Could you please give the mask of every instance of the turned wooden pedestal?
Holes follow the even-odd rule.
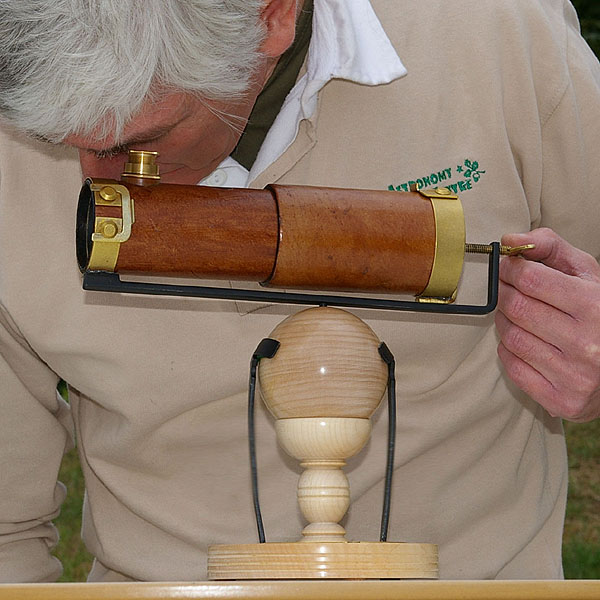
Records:
[[[209,550],[208,579],[364,579],[437,578],[437,547],[432,544],[377,542],[348,542],[344,528],[339,523],[349,508],[350,492],[348,480],[342,469],[348,458],[358,453],[366,445],[371,433],[371,417],[384,395],[387,383],[387,366],[379,354],[380,342],[370,328],[354,315],[340,309],[323,307],[305,310],[286,319],[269,336],[281,343],[275,356],[260,363],[260,385],[264,402],[276,420],[277,439],[285,451],[299,461],[304,470],[299,479],[297,494],[300,509],[307,522],[299,542],[212,546]]]

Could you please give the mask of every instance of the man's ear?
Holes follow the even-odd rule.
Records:
[[[262,43],[260,49],[263,54],[269,57],[277,58],[287,50],[294,40],[296,23],[297,9],[297,5],[304,0],[265,0],[261,15],[261,19],[265,27],[266,33],[265,38]]]

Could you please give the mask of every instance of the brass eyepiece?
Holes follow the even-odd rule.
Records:
[[[128,160],[124,165],[124,169],[121,178],[132,178],[141,179],[160,180],[159,169],[156,160],[159,152],[149,151],[129,150]]]

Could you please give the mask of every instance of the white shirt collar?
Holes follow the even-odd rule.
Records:
[[[310,118],[316,109],[318,92],[332,79],[339,78],[366,85],[378,85],[385,84],[404,76],[407,72],[381,25],[369,1],[365,0],[314,0],[313,29],[308,53],[306,73],[299,79],[286,98],[279,113],[267,134],[250,172],[229,156],[214,172],[199,183],[205,185],[215,185],[215,173],[220,169],[228,175],[223,185],[230,187],[244,187],[283,154],[295,139],[301,120]]]

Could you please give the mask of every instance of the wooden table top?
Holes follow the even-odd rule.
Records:
[[[173,582],[157,583],[102,583],[14,584],[0,584],[0,600],[148,600],[195,599],[226,600],[230,599],[273,600],[315,600],[331,598],[337,600],[548,600],[570,599],[585,600],[600,600],[600,580],[530,581],[310,581]]]

